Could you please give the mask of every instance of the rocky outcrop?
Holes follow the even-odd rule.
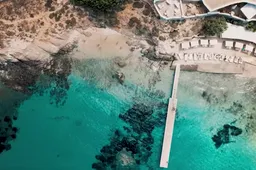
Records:
[[[175,60],[175,53],[165,54],[160,54],[160,53],[155,50],[157,49],[150,48],[149,49],[142,51],[143,56],[149,59],[149,60],[158,61],[169,61],[171,62]]]
[[[118,81],[120,84],[123,84],[125,79],[125,75],[121,72],[117,71],[115,75],[114,76]]]
[[[115,64],[116,64],[121,68],[125,67],[125,66],[128,64],[124,61],[125,60],[120,57],[116,57],[114,60]]]
[[[139,169],[134,158],[132,156],[131,152],[126,151],[126,149],[122,149],[116,156],[117,166],[116,170],[137,170]]]

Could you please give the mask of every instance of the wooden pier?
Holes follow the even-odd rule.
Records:
[[[177,98],[178,82],[180,74],[180,66],[178,63],[176,66],[174,79],[172,92],[172,96],[169,100],[168,109],[166,120],[166,124],[165,128],[163,144],[162,149],[160,164],[160,167],[164,168],[168,168],[168,164],[170,155],[172,140],[174,126],[175,120],[176,111],[177,103]]]

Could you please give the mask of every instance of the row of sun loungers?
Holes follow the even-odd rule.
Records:
[[[251,53],[254,51],[254,47],[250,45],[241,43],[240,42],[226,41],[224,42],[225,48],[230,49],[234,49],[240,51],[240,50],[244,52]],[[256,55],[255,51],[254,54],[255,55]]]
[[[243,62],[242,58],[240,57],[232,56],[228,56],[223,54],[209,53],[178,53],[174,55],[177,60],[194,61],[210,60],[223,61],[224,61],[232,63],[242,64]]]
[[[211,40],[206,39],[203,39],[199,40],[194,40],[189,42],[185,42],[181,43],[181,49],[185,50],[187,49],[199,47],[199,46],[204,47],[212,47],[214,46],[219,42],[215,39],[209,39]]]

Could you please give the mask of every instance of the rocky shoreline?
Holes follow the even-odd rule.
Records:
[[[56,53],[57,54],[52,55],[52,59],[46,62],[45,61],[25,60],[20,59],[14,62],[8,61],[4,61],[0,62],[0,71],[1,69],[0,77],[1,85],[0,90],[4,95],[1,96],[0,109],[1,114],[0,123],[0,153],[5,150],[7,151],[11,149],[10,141],[15,140],[19,129],[13,126],[13,122],[18,119],[18,115],[17,110],[21,103],[29,98],[33,94],[39,93],[37,94],[43,95],[44,91],[51,87],[54,82],[55,88],[50,92],[52,101],[50,102],[57,106],[65,104],[66,92],[69,88],[69,84],[67,79],[71,71],[71,60],[68,56],[70,48],[63,48]],[[10,96],[7,99],[6,96]]]

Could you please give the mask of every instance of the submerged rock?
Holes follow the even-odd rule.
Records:
[[[233,136],[237,136],[241,134],[242,134],[242,129],[238,128],[234,126],[230,126],[229,128],[231,132],[230,134]]]
[[[69,88],[69,84],[67,79],[71,71],[71,61],[68,57],[67,54],[71,52],[72,48],[68,46],[58,51],[58,53],[54,54],[50,60],[44,61],[27,60],[16,58],[16,61],[4,61],[0,62],[0,80],[2,84],[0,88],[1,97],[0,108],[1,115],[0,118],[0,152],[11,150],[11,146],[10,142],[18,137],[18,128],[13,126],[13,122],[18,119],[17,113],[17,109],[23,101],[29,98],[33,94],[40,93],[38,94],[43,95],[45,90],[50,89],[51,98],[50,102],[55,104],[60,105],[64,104],[66,97],[66,92]],[[54,84],[54,88],[52,88],[52,84]]]
[[[123,84],[125,79],[125,75],[121,72],[116,72],[116,73],[114,77],[118,79],[116,80],[118,80],[120,84]]]
[[[123,130],[116,130],[108,145],[103,146],[101,150],[100,149],[101,154],[96,156],[96,159],[100,162],[97,162],[92,165],[93,169],[100,169],[104,164],[107,170],[109,166],[113,169],[124,169],[136,170],[138,165],[143,163],[147,163],[148,159],[152,154],[152,149],[154,141],[152,134],[155,127],[164,125],[164,121],[166,113],[167,108],[167,104],[162,102],[160,103],[146,105],[143,103],[139,104],[135,104],[128,110],[124,114],[120,114],[119,117],[122,120],[127,123],[127,126],[123,126]]]
[[[135,159],[133,158],[131,153],[127,151],[125,150],[127,149],[122,149],[116,156],[117,166],[116,164],[116,169],[119,170],[135,170],[139,168],[137,167]]]
[[[114,60],[115,64],[116,64],[120,67],[122,68],[126,66],[127,64],[122,58],[118,57],[117,56]]]
[[[237,127],[226,124],[223,127],[223,129],[219,130],[216,135],[213,136],[212,139],[215,144],[215,147],[218,148],[222,145],[225,144],[230,143],[230,135],[233,136],[240,136],[238,135],[242,134],[242,129],[238,128]]]

